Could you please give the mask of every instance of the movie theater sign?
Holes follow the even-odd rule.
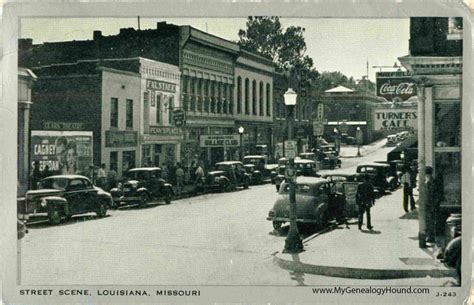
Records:
[[[374,130],[406,130],[417,129],[418,125],[417,116],[417,107],[405,108],[396,108],[374,109]]]
[[[407,73],[403,72],[378,72],[376,78],[377,96],[384,97],[387,101],[400,102],[405,101],[411,97],[417,95],[416,87],[411,78]]]

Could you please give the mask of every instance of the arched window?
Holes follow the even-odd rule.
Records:
[[[264,86],[262,80],[259,84],[259,104],[258,106],[259,110],[259,114],[260,116],[264,116],[265,115],[264,110],[264,102],[263,98],[264,94]]]
[[[209,93],[209,80],[204,80],[204,90],[203,94],[204,102],[204,107],[203,111],[205,112],[209,112],[209,102],[210,98]]]
[[[267,116],[271,116],[271,91],[270,84],[267,83],[266,86],[266,114]]]
[[[233,85],[229,85],[228,87],[229,91],[229,112],[230,114],[234,114],[234,101],[233,97],[234,97]]]
[[[250,86],[249,80],[247,77],[245,80],[245,114],[249,115],[250,113],[249,97],[250,91],[249,84]]]
[[[191,101],[190,110],[192,111],[196,111],[196,80],[193,78],[191,78],[190,81],[190,87]]]
[[[242,100],[242,78],[239,76],[237,79],[237,113],[240,114],[242,113],[242,104],[241,106]]]
[[[202,88],[202,84],[203,80],[202,79],[198,79],[197,82],[197,111],[201,112],[203,107],[203,99]]]
[[[211,81],[210,84],[210,97],[211,95],[210,102],[210,107],[211,107],[210,111],[211,113],[215,113],[216,107],[215,109],[216,104],[215,91],[215,82]]]

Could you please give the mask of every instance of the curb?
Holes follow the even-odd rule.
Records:
[[[374,269],[360,268],[342,267],[334,266],[314,265],[298,262],[300,261],[292,261],[280,258],[277,253],[273,257],[273,262],[277,264],[281,268],[292,271],[325,276],[356,279],[371,279],[376,280],[387,279],[418,278],[430,276],[435,278],[450,277],[456,276],[456,271],[453,269],[409,269],[405,270],[395,269]],[[293,257],[298,256],[298,254],[294,254]]]

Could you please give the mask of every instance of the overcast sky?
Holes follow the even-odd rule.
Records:
[[[282,18],[281,22],[284,27],[294,25],[304,27],[307,46],[307,55],[313,58],[314,64],[318,71],[339,71],[358,80],[366,73],[366,63],[369,62],[369,78],[375,82],[375,72],[380,69],[371,66],[392,66],[399,56],[408,55],[409,25],[409,19],[310,19]],[[137,28],[137,18],[60,18],[21,19],[21,38],[33,38],[33,43],[74,40],[81,40],[92,39],[93,30],[101,30],[104,35],[118,34],[120,28],[127,27]],[[141,29],[156,28],[156,22],[163,21],[180,25],[190,25],[203,31],[207,31],[211,34],[230,40],[238,41],[238,29],[245,29],[246,19],[228,18],[195,18],[191,19],[161,18],[141,18]],[[389,71],[394,69],[383,69]]]

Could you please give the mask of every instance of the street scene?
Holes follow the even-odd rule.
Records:
[[[461,189],[463,125],[461,123],[462,87],[462,18],[421,17],[394,21],[357,21],[348,26],[363,31],[381,25],[379,37],[366,34],[367,51],[361,44],[351,58],[341,48],[329,53],[315,48],[314,38],[344,21],[332,20],[327,24],[317,20],[298,21],[276,17],[248,17],[247,19],[205,21],[197,19],[130,19],[118,27],[99,19],[91,23],[93,30],[71,20],[68,26],[78,30],[51,37],[37,30],[36,21],[47,27],[47,21],[25,20],[19,41],[19,101],[18,102],[18,285],[268,285],[268,286],[316,286],[333,284],[460,287],[463,276],[461,256],[462,190]],[[393,36],[392,47],[386,42],[387,52],[374,51],[382,35]],[[333,45],[349,39],[333,32],[324,39]],[[323,57],[340,50],[341,64]]]

